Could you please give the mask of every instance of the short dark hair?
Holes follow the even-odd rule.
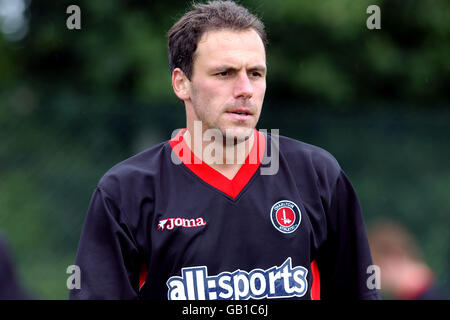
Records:
[[[258,34],[266,47],[267,39],[263,24],[260,19],[243,7],[232,1],[211,1],[205,4],[193,4],[193,9],[182,16],[172,27],[168,33],[168,47],[170,72],[179,67],[186,75],[190,79],[193,73],[193,66],[194,54],[197,48],[198,41],[205,32],[213,30],[229,29],[239,31],[254,29]]]

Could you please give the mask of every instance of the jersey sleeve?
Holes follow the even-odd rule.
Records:
[[[77,252],[75,263],[80,269],[81,289],[70,289],[69,299],[138,299],[139,272],[138,251],[132,234],[127,224],[126,217],[115,202],[113,198],[100,187],[97,187],[93,194],[85,220]]]
[[[360,205],[356,194],[349,180],[341,169],[335,184],[330,191],[330,201],[326,211],[327,229],[327,239],[318,252],[317,261],[320,276],[321,292],[321,299],[380,299],[377,289],[368,289],[367,280],[371,274],[367,271],[372,261]]]

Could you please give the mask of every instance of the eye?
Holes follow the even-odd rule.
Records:
[[[215,75],[220,77],[224,77],[229,75],[229,72],[228,71],[225,71],[217,73]]]
[[[254,71],[252,73],[251,71],[251,76],[254,77],[262,77],[262,74],[260,72]]]

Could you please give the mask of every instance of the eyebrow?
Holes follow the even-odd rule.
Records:
[[[239,69],[234,67],[230,65],[220,65],[218,66],[212,67],[211,70],[212,72],[227,71],[238,71]],[[262,65],[256,65],[251,67],[247,69],[251,71],[254,70],[266,72],[266,66]]]

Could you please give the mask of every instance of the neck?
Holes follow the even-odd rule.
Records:
[[[243,165],[253,146],[255,137],[254,130],[251,133],[246,139],[242,140],[232,139],[234,138],[228,139],[222,135],[219,131],[216,131],[217,135],[211,134],[210,132],[206,133],[203,131],[197,132],[188,128],[183,134],[183,138],[188,146],[197,158],[201,159],[202,161],[221,173],[229,179],[232,179]]]

